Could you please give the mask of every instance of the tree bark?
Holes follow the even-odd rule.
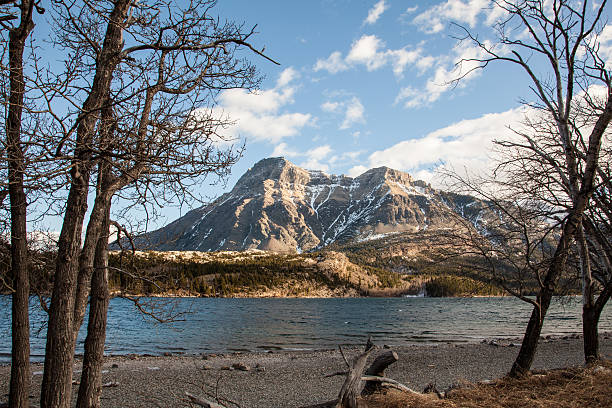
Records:
[[[365,365],[370,354],[375,348],[368,340],[365,352],[355,358],[338,396],[337,408],[359,408],[361,404],[359,403],[358,398],[361,394],[363,382],[361,378]]]
[[[66,408],[70,406],[72,390],[72,368],[75,344],[74,327],[74,315],[75,297],[78,269],[78,261],[84,217],[87,209],[87,199],[92,165],[92,153],[90,148],[102,105],[107,101],[114,69],[119,61],[123,43],[122,34],[131,0],[117,0],[109,17],[103,47],[97,60],[96,71],[89,94],[83,105],[77,129],[75,156],[71,173],[71,183],[62,228],[58,242],[58,253],[54,284],[51,300],[45,359],[45,364],[41,392],[41,408]]]
[[[583,304],[583,335],[585,362],[588,364],[600,359],[599,346],[599,339],[598,326],[601,313],[609,300],[612,296],[612,281],[607,284],[599,295],[596,301],[591,305]]]
[[[106,333],[108,307],[110,298],[108,284],[108,241],[110,222],[110,199],[106,198],[105,203],[105,211],[102,223],[102,233],[98,240],[95,252],[94,271],[91,284],[90,307],[88,326],[88,332],[85,342],[85,350],[81,380],[77,401],[77,408],[99,408],[102,388],[102,368],[104,357],[104,348]]]
[[[594,305],[584,304],[582,313],[583,331],[583,341],[585,361],[588,364],[596,361],[600,359],[599,348],[598,327],[600,311],[596,309]]]
[[[396,352],[390,350],[378,356],[372,363],[369,368],[365,371],[364,376],[370,376],[385,377],[384,372],[388,366],[397,362],[399,358]],[[378,381],[367,381],[362,392],[362,395],[368,395],[373,393],[381,388],[381,383]]]
[[[25,161],[21,137],[21,128],[25,89],[25,81],[23,71],[23,56],[26,40],[34,26],[32,19],[33,1],[23,0],[20,6],[21,10],[20,25],[9,32],[9,63],[10,89],[8,113],[6,123],[6,134],[11,226],[11,267],[14,287],[15,291],[12,296],[12,330],[11,373],[9,392],[9,407],[29,407],[30,370],[29,313],[29,291],[27,232],[27,205],[24,182]]]

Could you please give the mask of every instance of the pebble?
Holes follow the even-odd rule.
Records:
[[[241,363],[234,363],[233,365],[232,363],[232,368],[236,370],[243,371],[250,371],[250,367]]]

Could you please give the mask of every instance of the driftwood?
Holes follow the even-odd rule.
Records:
[[[398,361],[399,358],[396,352],[390,350],[386,352],[376,357],[376,358],[365,372],[364,375],[366,376],[385,377],[384,372],[388,366]],[[376,391],[380,390],[381,381],[367,380],[361,395],[367,395],[371,394]]]
[[[366,365],[367,359],[375,347],[368,338],[368,341],[365,351],[354,359],[352,364],[349,363],[341,347],[338,347],[350,371],[342,371],[327,375],[324,377],[330,377],[338,375],[347,375],[337,399],[314,405],[305,406],[301,408],[359,408],[364,407],[363,402],[359,399],[360,395],[368,395],[371,391],[364,389],[364,383],[370,389],[379,389],[381,385],[399,389],[407,393],[421,394],[390,378],[384,377],[384,372],[387,367],[399,360],[397,353],[390,351],[385,352],[377,357],[363,374]]]
[[[357,400],[361,393],[363,382],[361,378],[370,353],[376,348],[369,340],[365,350],[365,352],[355,358],[346,377],[345,381],[339,393],[337,407],[348,408],[359,408],[358,400]],[[344,362],[347,362],[346,357]]]
[[[185,392],[186,397],[187,396],[191,403],[195,404],[204,408],[226,408],[226,407],[217,403],[206,400],[200,397],[194,395],[187,392]]]

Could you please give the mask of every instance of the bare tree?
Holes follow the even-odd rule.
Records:
[[[54,12],[58,42],[68,49],[71,57],[77,56],[85,62],[64,79],[65,85],[42,89],[48,103],[59,94],[76,107],[72,125],[61,129],[62,138],[54,148],[57,157],[71,157],[70,185],[65,207],[64,221],[58,244],[58,255],[51,303],[41,401],[43,407],[68,407],[71,399],[72,364],[77,333],[82,321],[91,284],[90,315],[82,381],[78,401],[78,406],[99,406],[100,376],[108,301],[107,248],[112,197],[119,192],[139,204],[156,203],[173,196],[183,200],[189,193],[187,187],[209,173],[223,175],[239,156],[239,152],[229,147],[219,131],[229,124],[228,119],[213,112],[215,96],[222,89],[255,87],[258,82],[254,66],[236,54],[242,48],[264,56],[247,42],[254,32],[234,23],[222,23],[210,13],[215,1],[209,0],[191,1],[182,8],[167,0],[145,3],[119,0],[114,2],[85,3],[55,2]],[[91,178],[96,168],[98,173],[95,199],[82,248],[80,242]]]
[[[12,300],[12,358],[9,403],[11,407],[29,407],[30,368],[29,363],[30,348],[29,337],[29,297],[30,291],[28,269],[27,220],[27,208],[25,178],[26,168],[25,152],[26,147],[22,139],[22,119],[26,89],[26,80],[24,74],[24,55],[27,40],[34,27],[33,16],[34,10],[43,11],[35,0],[25,1],[1,1],[0,24],[3,30],[8,31],[8,63],[9,93],[5,123],[6,135],[2,156],[6,158],[8,165],[8,193],[10,200],[11,240],[10,248],[13,291]],[[11,25],[12,20],[17,20],[18,24]]]
[[[612,117],[612,85],[606,68],[597,54],[598,43],[593,41],[601,28],[606,1],[594,6],[587,1],[576,3],[566,0],[555,0],[548,2],[534,0],[496,1],[495,5],[505,13],[504,19],[496,24],[497,44],[491,45],[480,40],[466,30],[463,39],[474,43],[483,52],[483,57],[475,60],[481,69],[492,62],[507,62],[517,65],[527,74],[538,102],[528,105],[548,119],[556,139],[562,148],[560,163],[531,135],[523,134],[523,142],[508,141],[507,145],[535,156],[554,167],[556,174],[563,182],[571,203],[563,219],[555,250],[542,276],[541,283],[519,353],[510,372],[514,376],[522,375],[531,367],[544,319],[559,280],[565,269],[574,240],[580,232],[584,213],[596,188],[595,180],[598,167],[601,146],[605,131]],[[588,134],[578,133],[572,123],[577,105],[576,98],[579,91],[590,93],[596,83],[605,89],[604,98],[591,108],[597,117]],[[583,154],[579,156],[575,148],[580,144],[584,147]],[[541,66],[547,66],[546,70],[542,72]]]

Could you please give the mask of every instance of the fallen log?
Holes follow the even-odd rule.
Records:
[[[365,351],[354,359],[352,365],[347,359],[341,347],[339,349],[345,362],[349,369],[348,372],[341,371],[331,374],[325,375],[326,378],[338,375],[347,375],[339,394],[338,399],[318,404],[300,407],[303,408],[358,408],[365,407],[364,402],[360,399],[361,395],[367,395],[372,392],[364,390],[364,380],[369,387],[378,389],[382,385],[398,389],[408,393],[422,395],[397,381],[383,376],[384,372],[387,367],[399,360],[398,354],[392,351],[388,351],[378,356],[372,363],[364,374],[362,374],[365,368],[369,355],[376,348],[369,339],[366,345]]]

